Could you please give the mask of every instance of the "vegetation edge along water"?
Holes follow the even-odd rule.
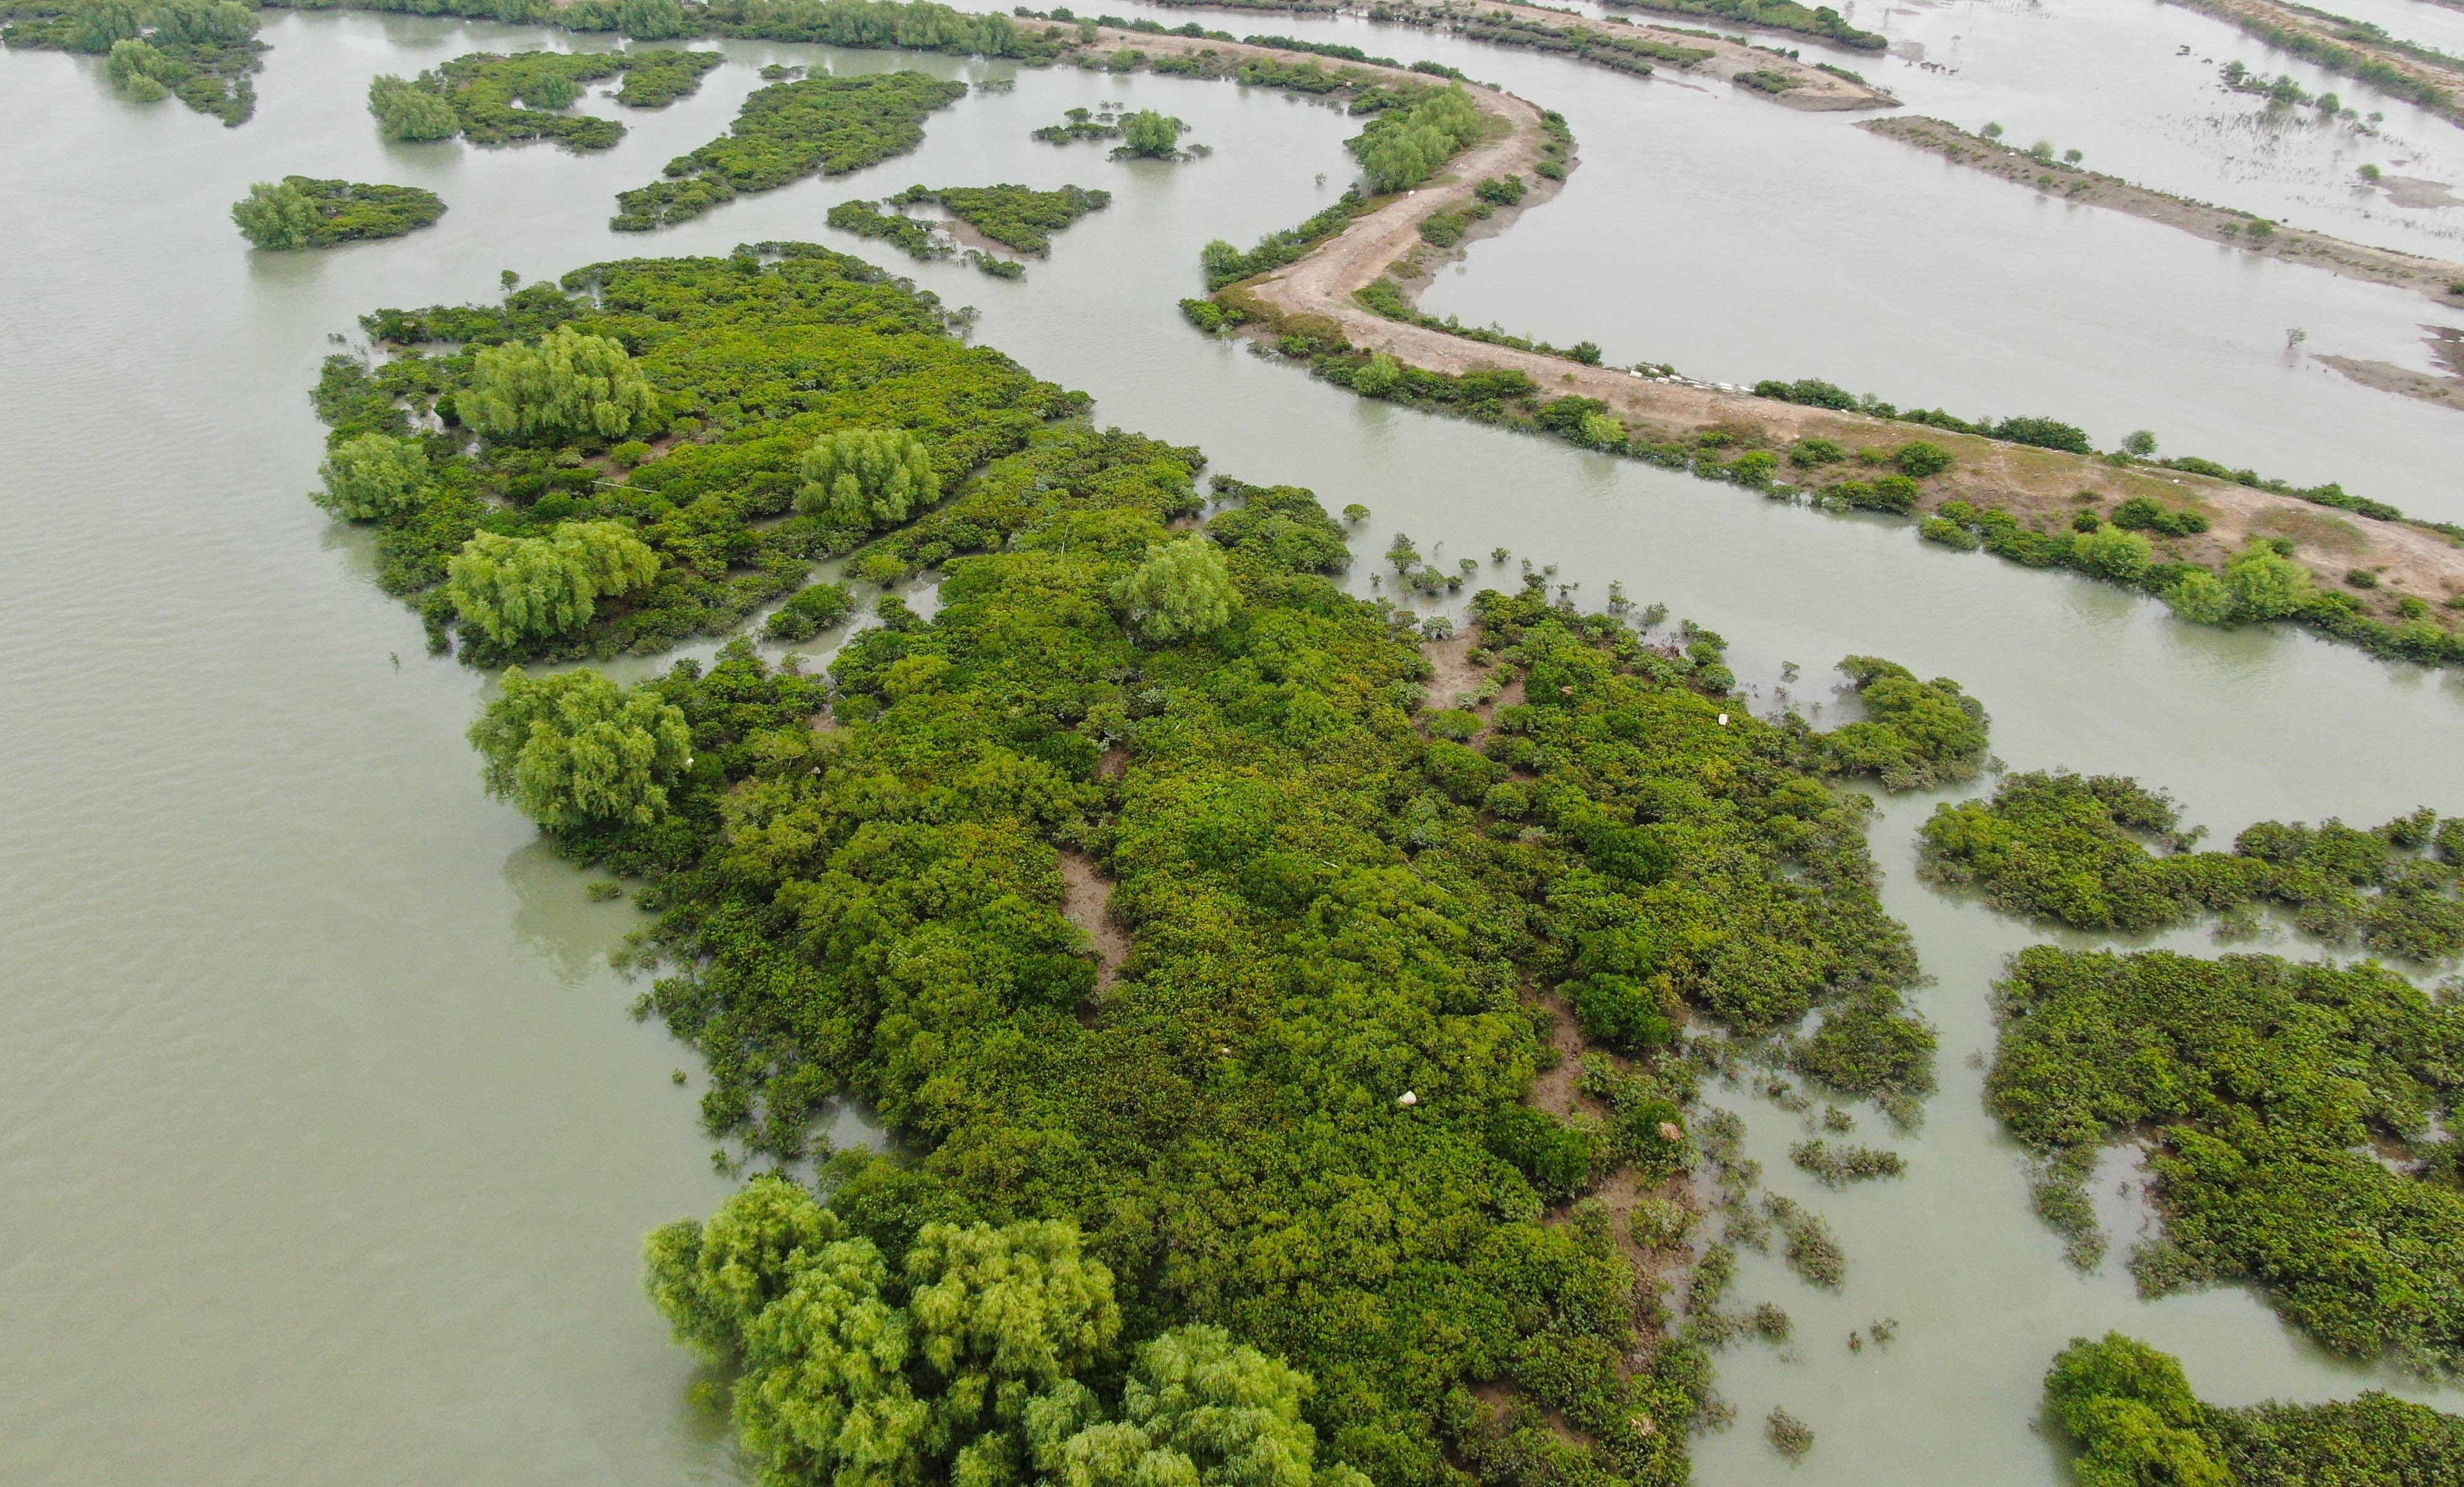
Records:
[[[2383,580],[2395,562],[2350,568],[2351,583],[2339,587],[2331,579],[2275,615],[2251,613],[2217,604],[2192,571],[2202,567],[2212,577],[2233,555],[2211,540],[2205,564],[2167,554],[2124,552],[2125,536],[2083,545],[2059,532],[2060,515],[2039,491],[2035,510],[2013,514],[2009,490],[1980,501],[1983,492],[1961,489],[1957,494],[1932,492],[1936,514],[1924,523],[1927,535],[1955,546],[1982,546],[2033,566],[2061,566],[2157,592],[2192,618],[2213,622],[2287,617],[2328,636],[2386,654],[2442,665],[2464,653],[2464,639],[2431,617],[2429,598]],[[697,24],[715,24],[722,33],[832,39],[854,45],[901,45],[1043,61],[1075,51],[1080,65],[1089,65],[1082,45],[1119,42],[1105,66],[1155,65],[1132,41],[1167,35],[1158,26],[1125,35],[1082,22],[1074,35],[1050,26],[1040,38],[1004,16],[972,17],[935,6],[899,7],[891,0],[847,0],[790,11],[743,0],[702,11],[698,22],[683,7],[634,15],[634,33],[676,33]],[[1771,478],[1782,451],[1773,448],[1748,448],[1732,459],[1723,452],[1736,438],[1721,426],[1702,431],[1703,418],[1693,417],[1674,440],[1624,437],[1626,451],[1793,496],[1801,494],[1792,483]],[[1637,389],[1617,385],[1610,399],[1551,399],[1560,412],[1551,420],[1484,384],[1466,399],[1457,387],[1425,383],[1403,392],[1424,404],[1556,432],[1589,443],[1610,407],[1591,403],[1633,403]],[[1928,493],[1903,494],[1879,481],[1836,481],[1807,497],[1816,502],[1913,511]],[[1891,459],[1892,450],[1846,421],[1826,421],[1820,431],[1795,441],[1800,448],[1850,449],[1866,458]],[[2094,477],[2110,499],[2117,485],[2135,487],[2119,492],[2125,507],[2131,497],[2178,501],[2181,493],[2167,485],[2077,470],[2053,473]],[[1177,55],[1163,60],[1187,65],[1193,53],[1221,49],[1215,35],[1190,26],[1169,35]],[[563,24],[612,29],[627,22],[614,8],[595,11],[588,1],[557,13]],[[1310,359],[1339,374],[1349,340],[1337,351],[1331,344]],[[1728,422],[1750,421],[1759,410],[1742,402],[1716,409]],[[2453,563],[2445,554],[2403,555],[2429,566],[2434,579]],[[2362,528],[2377,557],[2387,557],[2371,529]],[[2346,509],[2388,510],[2378,503],[2351,501]],[[1769,427],[1753,431],[1758,443],[1773,444]],[[1220,76],[1232,69],[1200,67],[1197,76]],[[1964,518],[1962,512],[1980,512],[1982,524]],[[2443,598],[2451,602],[2464,593],[2461,585]],[[1296,344],[1305,352],[1311,344],[1304,335]],[[2100,514],[2070,513],[2080,520]]]
[[[2373,1389],[2348,1401],[2310,1404],[2277,1401],[2229,1409],[2196,1399],[2178,1360],[2134,1339],[2111,1332],[2101,1340],[2076,1338],[2054,1361],[2045,1380],[2046,1413],[2079,1452],[2069,1465],[2079,1487],[2127,1487],[2153,1482],[2193,1487],[2326,1482],[2450,1487],[2464,1476],[2464,1420]]]

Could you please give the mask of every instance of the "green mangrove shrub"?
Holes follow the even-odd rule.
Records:
[[[668,803],[668,791],[691,763],[690,729],[682,711],[643,689],[625,689],[599,672],[585,669],[531,678],[517,667],[502,674],[499,690],[469,732],[470,741],[482,757],[484,784],[490,795],[507,800],[546,829],[560,829],[600,823],[645,826],[658,819]]]
[[[1150,109],[1142,109],[1123,117],[1118,126],[1122,142],[1114,154],[1134,158],[1173,159],[1178,156],[1178,139],[1187,126],[1179,120]]]
[[[657,556],[623,525],[612,520],[566,524],[544,537],[514,537],[484,531],[475,534],[449,565],[445,592],[459,621],[505,647],[528,639],[561,635],[588,624],[598,599],[620,595],[648,584],[658,570]]]
[[[2081,1451],[2071,1469],[2079,1487],[2128,1487],[2156,1482],[2229,1487],[2233,1483],[2343,1481],[2425,1484],[2442,1482],[2464,1453],[2464,1420],[2373,1389],[2353,1400],[2315,1404],[2270,1403],[2224,1409],[2195,1399],[2177,1360],[2131,1338],[2110,1332],[2099,1341],[2077,1337],[2055,1360],[2044,1383],[2049,1414]]]
[[[413,510],[427,498],[429,469],[423,444],[414,439],[369,431],[338,443],[319,469],[324,489],[313,498],[336,515],[349,520],[369,521],[399,515]]]
[[[1117,584],[1111,597],[1125,613],[1131,628],[1151,644],[1161,645],[1216,634],[1228,623],[1237,599],[1223,549],[1207,537],[1195,536],[1159,545]]]
[[[461,421],[481,434],[497,439],[560,439],[579,437],[614,441],[654,426],[658,419],[658,397],[623,345],[616,340],[561,324],[535,343],[482,347],[473,357],[470,383],[454,404]]]
[[[1984,707],[1947,677],[1923,682],[1904,667],[1871,656],[1849,656],[1837,667],[1849,678],[1865,711],[1865,717],[1819,735],[1825,769],[1832,774],[1872,774],[1889,790],[1924,789],[1969,782],[1981,774],[1988,747],[1988,721]]]
[[[1417,186],[1462,149],[1486,135],[1491,121],[1460,87],[1426,89],[1405,106],[1381,112],[1350,146],[1362,164],[1371,196],[1381,195]]]
[[[797,509],[861,533],[899,523],[939,498],[939,478],[927,447],[909,429],[859,428],[834,429],[814,442],[798,462],[802,481],[795,497]]]

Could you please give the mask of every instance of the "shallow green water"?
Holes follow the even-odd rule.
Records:
[[[1922,547],[1901,526],[1817,516],[1654,470],[1354,400],[1178,325],[1198,245],[1296,222],[1338,189],[1344,120],[1283,97],[1164,79],[1031,73],[935,118],[920,151],[860,176],[745,200],[670,234],[620,239],[604,230],[613,194],[723,127],[755,77],[733,65],[604,157],[379,143],[359,103],[367,79],[526,33],[355,16],[275,19],[258,119],[244,128],[110,98],[84,59],[0,55],[0,251],[12,268],[0,334],[0,403],[13,439],[0,497],[13,538],[0,602],[0,1480],[47,1484],[183,1478],[222,1483],[660,1483],[733,1476],[720,1433],[684,1396],[693,1374],[635,1293],[638,1235],[725,1192],[694,1127],[691,1057],[623,1015],[632,994],[603,959],[636,920],[535,848],[521,821],[482,798],[462,739],[482,680],[422,653],[417,624],[370,583],[365,547],[305,503],[321,435],[303,398],[330,333],[371,306],[493,295],[500,268],[549,276],[591,259],[826,233],[827,205],[920,182],[1101,185],[1116,195],[1015,285],[936,264],[920,280],[984,312],[979,337],[1097,398],[1100,418],[1205,448],[1221,470],[1373,507],[1364,554],[1401,529],[1461,556],[1507,544],[1598,598],[1611,579],[1724,632],[1767,706],[1782,661],[1805,665],[1804,698],[1841,653],[1880,651],[1985,696],[2009,762],[2132,771],[2170,786],[2219,833],[2266,816],[2464,808],[2452,753],[2464,687],[2290,636],[2197,632],[2118,592]],[[1924,1000],[1945,1034],[1944,1085],[1903,1183],[1815,1199],[1850,1250],[1851,1284],[1833,1301],[1754,1266],[1746,1286],[1797,1315],[1803,1362],[1741,1347],[1723,1375],[1749,1421],[1783,1401],[1821,1433],[1810,1470],[1826,1482],[2051,1482],[2048,1449],[2030,1432],[2035,1374],[2069,1333],[2123,1324],[2182,1354],[2211,1398],[2356,1389],[2237,1291],[2141,1306],[2114,1276],[2077,1280],[2025,1210],[2018,1166],[1975,1104],[1985,981],[2025,930],[1922,889],[1906,871],[1912,800],[1879,822],[1876,847],[1936,982]],[[291,172],[429,186],[451,208],[431,232],[319,256],[250,255],[223,215],[249,182]],[[1026,129],[1107,98],[1167,107],[1220,153],[1177,169],[1029,143]],[[1702,1445],[1703,1481],[1776,1482],[1788,1471],[1747,1428]],[[1568,194],[1526,227],[1565,252],[1617,220],[1618,197]],[[1603,77],[1584,172],[1615,168],[1620,103]],[[1882,1314],[1903,1323],[1893,1349],[1850,1359],[1837,1339]],[[976,64],[854,54],[836,65],[985,76]],[[1781,1186],[1792,1123],[1772,1116],[1754,1134]],[[822,59],[822,50],[744,46],[738,61]],[[1989,210],[1982,182],[1940,208]]]

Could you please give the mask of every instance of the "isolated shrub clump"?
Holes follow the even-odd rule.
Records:
[[[1981,772],[1988,746],[1988,721],[1984,707],[1947,677],[1923,682],[1903,667],[1878,657],[1850,656],[1838,667],[1852,681],[1867,716],[1820,735],[1830,771],[1840,774],[1870,773],[1891,790],[1929,788],[1970,781]]]
[[[446,210],[443,201],[432,193],[420,188],[290,176],[277,183],[256,183],[231,210],[234,223],[253,246],[274,251],[332,247],[347,241],[381,239],[403,235],[436,222]]]

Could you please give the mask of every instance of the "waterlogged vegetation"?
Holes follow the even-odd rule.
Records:
[[[2464,1206],[2451,1129],[2464,1078],[2464,1014],[2374,963],[2300,965],[2264,954],[2204,959],[2162,951],[2122,955],[2035,947],[2018,954],[1996,992],[2001,1039],[1987,1082],[1989,1104],[2014,1136],[2043,1159],[2038,1211],[2075,1236],[2074,1257],[2091,1262],[2102,1247],[2081,1187],[2106,1143],[2145,1140],[2162,1236],[2138,1249],[2130,1264],[2145,1295],[2223,1281],[2257,1281],[2280,1314],[2338,1353],[2438,1371],[2464,1364]]]
[[[965,96],[965,85],[912,71],[836,77],[811,77],[775,83],[749,96],[728,136],[669,162],[660,182],[619,193],[619,213],[609,225],[618,231],[645,231],[687,221],[743,193],[773,189],[807,176],[843,174],[912,150],[922,142],[925,116]]]
[[[1122,134],[1115,115],[1109,110],[1099,113],[1085,107],[1073,107],[1066,111],[1064,122],[1040,127],[1032,132],[1032,138],[1045,142],[1063,144],[1081,142],[1118,139]]]
[[[643,1001],[709,1057],[708,1126],[754,1152],[791,1158],[823,1102],[861,1099],[917,1159],[831,1165],[822,1199],[777,1182],[652,1239],[652,1293],[685,1339],[734,1369],[738,1430],[775,1480],[817,1480],[847,1467],[858,1419],[883,1460],[1020,1478],[1071,1462],[1208,1460],[1171,1411],[1195,1368],[1314,1478],[1683,1481],[1685,1429],[1708,1397],[1700,1344],[1668,1332],[1603,1185],[1657,1189],[1689,1167],[1690,1066],[1673,1054],[1681,1017],[1777,1045],[1809,1079],[1904,1108],[1931,1086],[1932,1036],[1901,1004],[1914,956],[1876,898],[1863,799],[1824,782],[1845,771],[1959,766],[1982,723],[1954,689],[1859,663],[1869,719],[1842,738],[1749,715],[1709,631],[1660,636],[1549,600],[1544,579],[1475,601],[1480,667],[1523,689],[1471,732],[1437,737],[1419,630],[1407,614],[1343,594],[1344,532],[1305,491],[1216,482],[1225,509],[1198,531],[1199,454],[1074,419],[1084,402],[955,337],[932,298],[824,250],[778,244],[722,258],[603,263],[488,305],[378,312],[364,322],[391,358],[329,360],[316,401],[334,430],[321,496],[338,516],[374,523],[385,577],[479,664],[660,648],[793,591],[769,628],[792,639],[850,618],[847,587],[805,583],[815,558],[844,553],[853,581],[943,574],[930,621],[890,599],[822,676],[764,665],[743,645],[627,689],[586,670],[508,680],[473,733],[489,788],[535,818],[561,852],[643,877],[667,973]],[[1580,1014],[1590,1114],[1571,1121],[1525,1103],[1555,1050],[1542,990]],[[1102,974],[1062,853],[1091,864],[1128,955]],[[1843,1261],[1817,1218],[1774,1209],[1793,1264],[1833,1284]]]
[[[935,620],[865,631],[821,679],[767,669],[741,648],[634,689],[690,721],[693,765],[674,772],[660,821],[551,829],[564,850],[651,875],[675,972],[646,1001],[713,1059],[712,1126],[786,1155],[818,1099],[857,1095],[927,1155],[917,1167],[864,1166],[831,1188],[824,1236],[870,1236],[885,1268],[830,1307],[879,1299],[892,1338],[928,1328],[915,1253],[963,1236],[996,1249],[1027,1225],[1048,1254],[1110,1275],[1122,1320],[1071,1366],[1039,1375],[928,1450],[1036,1426],[1063,1374],[1097,1381],[1063,1437],[1112,1411],[1097,1358],[1199,1322],[1317,1377],[1309,1415],[1339,1462],[1381,1481],[1446,1480],[1448,1454],[1501,1482],[1584,1469],[1625,1480],[1682,1481],[1684,1429],[1705,1389],[1700,1354],[1670,1340],[1631,1369],[1637,1280],[1596,1206],[1551,1226],[1535,1180],[1500,1150],[1545,1163],[1520,1098],[1546,1056],[1522,980],[1589,979],[1769,1028],[1827,1000],[1885,1008],[1908,967],[1904,942],[1874,904],[1859,804],[1789,769],[1790,738],[1696,689],[1710,666],[1527,592],[1482,598],[1482,638],[1536,700],[1501,713],[1497,755],[1432,743],[1412,725],[1424,666],[1412,632],[1321,577],[1346,560],[1338,529],[1302,491],[1250,491],[1203,536],[1173,537],[1164,521],[1198,510],[1194,452],[1064,423],[984,469],[925,525],[974,528],[978,556],[949,560]],[[777,1473],[830,1447],[764,1422],[842,1416],[872,1391],[832,1363],[852,1339],[830,1312],[741,1335],[738,1425]],[[1546,1165],[1550,1186],[1578,1191],[1629,1165],[1656,1183],[1686,1165],[1682,1068],[1646,1062],[1571,1173]],[[1133,950],[1107,988],[1066,913],[1057,847],[1093,854]],[[925,1416],[968,1393],[931,1345],[877,1355],[868,1375]],[[667,1301],[700,1243],[684,1228],[653,1239],[652,1288],[693,1339],[696,1312]],[[1475,1377],[1509,1383],[1502,1410],[1461,1391]],[[785,1274],[768,1297],[826,1284]],[[1380,1218],[1408,1200],[1426,1222]]]
[[[2283,52],[2418,104],[2453,121],[2464,118],[2463,76],[2455,59],[2391,38],[2376,26],[2296,5],[2269,3],[2265,0],[2180,0],[2193,9],[2208,12]]]
[[[2079,1451],[2071,1467],[2079,1487],[2122,1487],[2159,1482],[2183,1487],[2226,1487],[2237,1483],[2382,1483],[2442,1487],[2454,1480],[2464,1454],[2464,1420],[2373,1389],[2352,1400],[2307,1405],[2275,1401],[2248,1407],[2220,1408],[2196,1399],[2178,1360],[2133,1339],[2110,1332],[2101,1340],[2076,1339],[2055,1360],[2045,1381],[2047,1413]]]
[[[924,204],[937,205],[986,238],[1019,251],[1044,257],[1049,251],[1050,234],[1065,230],[1086,214],[1110,205],[1110,192],[1068,186],[1046,191],[1015,184],[983,187],[911,187],[888,199],[889,212],[871,201],[844,201],[831,208],[826,219],[832,228],[888,242],[920,262],[951,257],[958,247],[942,224],[908,215],[906,208]],[[985,272],[1015,278],[1023,266],[970,249],[965,257]]]
[[[397,237],[435,223],[446,209],[442,199],[424,188],[317,179],[294,175],[275,183],[258,183],[231,209],[235,224],[253,246],[273,251],[333,247],[344,242]]]
[[[980,187],[912,188],[894,200],[905,203],[930,200],[986,237],[1021,252],[1043,257],[1048,253],[1051,234],[1067,230],[1084,216],[1111,205],[1110,192],[1068,186],[1044,191],[1016,184]]]
[[[631,107],[659,108],[697,90],[704,76],[723,59],[714,51],[644,50],[635,52],[466,54],[412,78],[381,74],[369,84],[368,106],[386,138],[407,142],[433,141],[460,136],[474,143],[495,145],[547,139],[577,152],[609,149],[624,136],[625,126],[617,120],[565,111],[582,97],[585,84],[622,77],[616,101]]]
[[[2126,777],[2027,773],[2005,776],[1991,800],[1943,805],[1923,828],[1923,871],[1936,883],[1977,886],[1997,909],[2079,929],[2145,932],[2215,914],[2233,931],[2248,932],[2261,905],[2285,910],[2303,933],[2323,942],[2434,964],[2464,952],[2464,818],[2441,820],[2426,808],[2365,831],[2332,820],[2316,826],[2263,821],[2239,833],[2230,852],[2189,850],[2198,834],[2183,831],[2176,803]]]
[[[249,120],[255,106],[253,75],[260,69],[263,44],[256,40],[257,13],[253,6],[234,0],[8,0],[0,5],[0,43],[13,49],[53,50],[106,57],[106,74],[116,92],[137,102],[152,102],[175,96],[187,106],[234,126]]]

